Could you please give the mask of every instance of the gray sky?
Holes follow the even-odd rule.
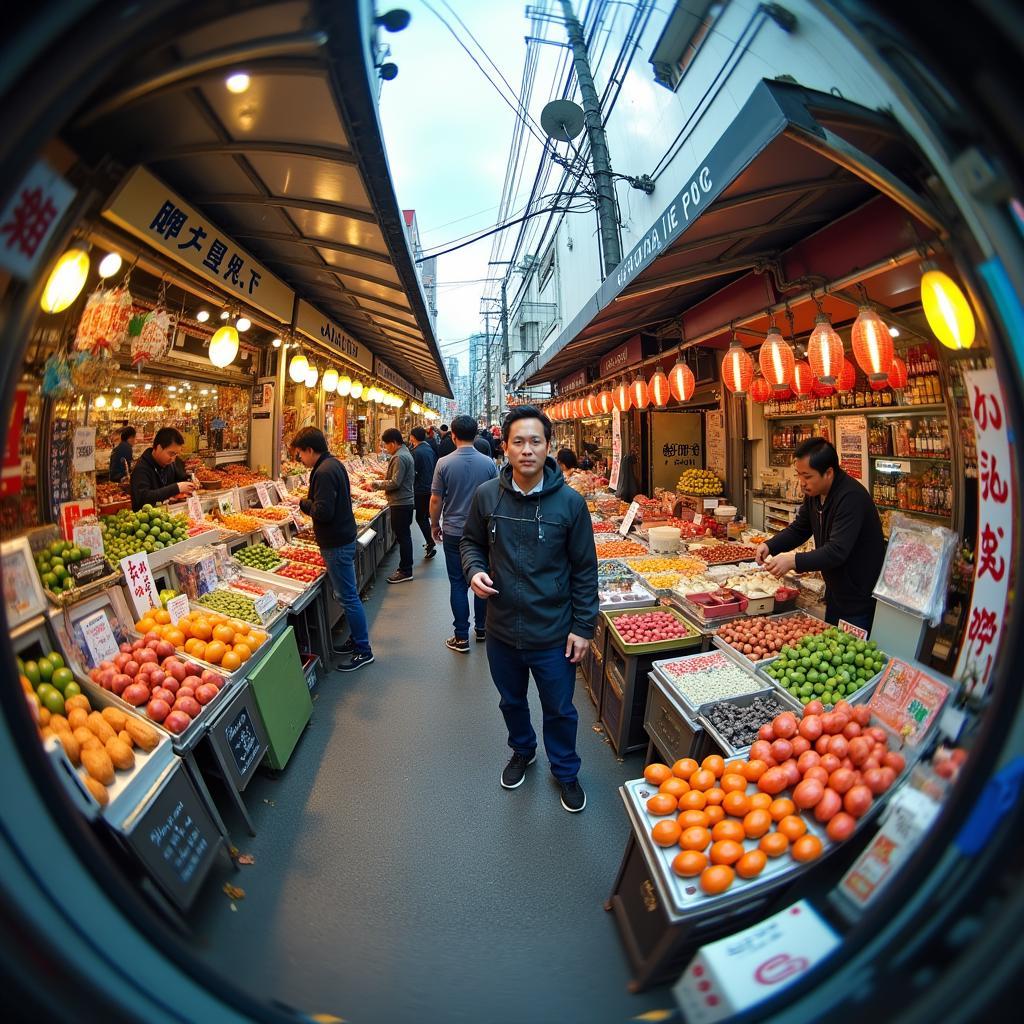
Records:
[[[404,32],[384,37],[400,70],[397,79],[384,83],[380,98],[380,113],[397,196],[402,208],[416,208],[423,246],[428,249],[495,225],[515,116],[437,17],[419,0],[407,0],[413,21]],[[488,267],[492,238],[438,259],[438,334],[444,355],[459,355],[465,373],[467,345],[452,343],[482,329],[479,300],[485,285],[474,281],[505,270],[501,267]],[[451,5],[518,93],[520,88],[530,24],[524,13],[524,0],[448,0]],[[539,110],[547,100],[561,48],[542,46],[530,113],[539,121]],[[428,1],[453,26],[494,79],[498,78],[442,0]],[[526,156],[521,196],[513,209],[524,206],[541,151],[534,141]],[[556,26],[547,26],[547,34],[563,32]],[[510,247],[515,233],[509,231],[505,241]]]

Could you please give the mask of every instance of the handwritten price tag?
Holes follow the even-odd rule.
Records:
[[[268,591],[255,600],[254,605],[255,609],[261,620],[265,625],[272,618],[277,608],[277,595],[272,591]]]
[[[106,615],[103,611],[99,611],[81,620],[80,625],[89,654],[92,659],[91,667],[96,667],[101,661],[114,658],[120,651]]]
[[[620,536],[626,537],[640,508],[639,503],[634,501],[630,505],[628,510],[619,529]]]
[[[270,496],[268,484],[264,483],[257,483],[255,486],[259,502],[262,508],[266,508],[274,503]]]
[[[237,496],[237,492],[233,490],[231,492],[218,496],[218,508],[222,514],[229,515],[238,511]]]
[[[119,563],[128,585],[129,594],[136,612],[140,618],[152,608],[159,606],[159,594],[154,581],[146,552],[140,552],[121,559]]]
[[[188,514],[190,518],[197,521],[201,521],[204,517],[202,505],[199,497],[191,494],[187,499],[187,504]]]
[[[696,526],[702,525],[703,521],[703,514],[698,513],[694,515],[693,522]]]
[[[261,528],[263,533],[271,547],[275,549],[279,549],[285,545],[285,539],[281,530],[278,526],[269,525]]]
[[[183,594],[175,597],[170,600],[167,605],[167,610],[170,616],[171,620],[175,625],[190,612],[188,596]]]
[[[274,485],[282,502],[286,502],[289,497],[289,492],[284,482],[280,480],[274,481]]]
[[[840,619],[838,623],[838,628],[842,631],[854,636],[859,639],[867,639],[869,633],[866,629],[857,626],[844,619]]]

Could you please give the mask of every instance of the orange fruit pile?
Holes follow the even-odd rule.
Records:
[[[233,672],[249,659],[267,640],[267,634],[242,621],[229,618],[219,613],[205,610],[192,610],[175,624],[171,624],[169,615],[165,609],[153,609],[135,623],[136,630],[143,635],[151,632],[191,657],[220,667],[227,672]]]

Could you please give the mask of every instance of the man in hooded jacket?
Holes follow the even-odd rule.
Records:
[[[576,668],[593,636],[598,611],[597,562],[590,514],[581,495],[564,485],[563,474],[549,454],[552,423],[534,406],[519,406],[511,411],[503,423],[504,448],[509,461],[496,478],[481,484],[473,498],[460,547],[464,571],[475,594],[487,600],[486,640],[489,665],[508,732],[508,745],[514,751],[500,778],[505,789],[518,788],[535,758],[537,738],[531,723],[527,692],[531,672],[544,710],[543,738],[552,773],[560,786],[562,808],[574,813],[584,810],[587,798],[578,780],[580,760],[575,748],[578,717],[573,701]]]

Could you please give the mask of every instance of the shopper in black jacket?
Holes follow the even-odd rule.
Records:
[[[445,457],[455,451],[456,445],[447,424],[441,424],[440,430],[441,432],[441,437],[438,443],[438,448],[437,455],[438,459]]]
[[[187,479],[183,464],[177,459],[184,443],[184,437],[173,427],[164,427],[156,432],[152,447],[146,449],[131,471],[130,482],[132,509],[138,511],[148,504],[155,505],[179,494],[190,495],[196,485]]]
[[[424,537],[427,559],[433,558],[436,553],[436,547],[431,531],[429,508],[433,476],[436,459],[434,451],[427,439],[426,431],[421,425],[412,429],[410,433],[411,451],[415,465],[414,496],[415,519]]]
[[[531,723],[527,695],[530,672],[535,680],[544,710],[543,737],[552,772],[561,787],[561,805],[570,812],[582,811],[587,800],[577,778],[580,762],[575,746],[578,717],[573,702],[576,669],[593,635],[598,612],[597,565],[591,520],[583,497],[564,485],[563,475],[549,454],[552,423],[533,406],[519,406],[507,415],[502,429],[508,463],[496,479],[481,484],[473,498],[460,547],[464,571],[474,593],[488,601],[486,631],[488,660],[508,732],[508,744],[514,753],[500,777],[503,788],[518,788],[535,757],[536,735]]]
[[[338,666],[341,671],[353,671],[372,663],[374,659],[369,640],[367,621],[356,583],[355,562],[357,529],[352,508],[350,480],[344,465],[329,453],[325,436],[318,428],[306,427],[299,431],[292,440],[291,446],[304,466],[311,470],[308,497],[299,501],[300,509],[313,519],[314,532],[336,596],[344,608],[352,635],[337,653],[352,655],[349,659]]]
[[[870,631],[875,605],[872,593],[884,560],[884,540],[878,512],[867,490],[840,467],[836,449],[823,437],[814,437],[803,443],[794,453],[794,464],[805,498],[792,525],[758,547],[757,561],[779,578],[794,569],[797,573],[821,571],[826,583],[826,619],[834,624],[843,619]],[[798,553],[792,551],[813,536],[815,543],[814,551]]]

